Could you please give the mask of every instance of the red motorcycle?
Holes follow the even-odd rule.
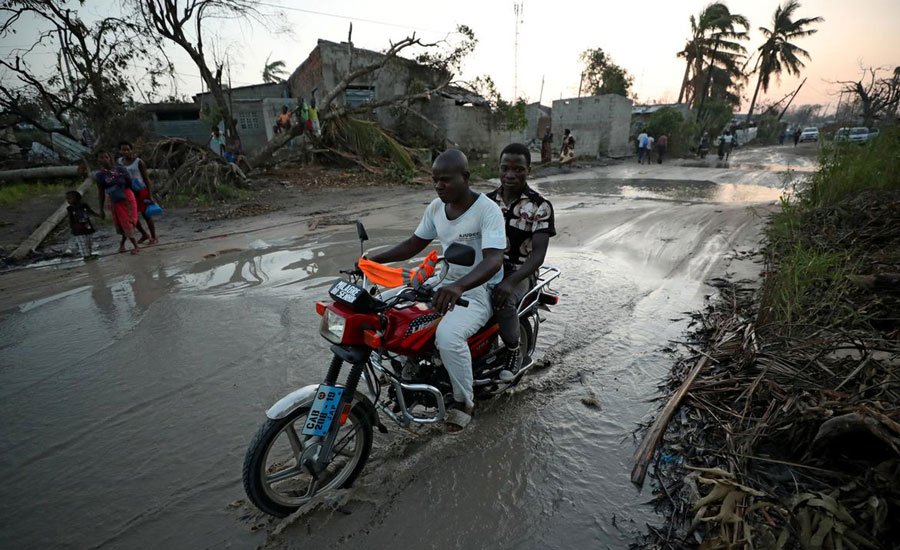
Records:
[[[415,423],[434,423],[444,421],[448,405],[453,401],[451,384],[434,344],[434,335],[441,318],[429,305],[450,264],[472,266],[476,251],[464,245],[453,244],[438,261],[441,275],[430,279],[423,284],[382,291],[374,286],[366,290],[368,280],[359,270],[341,271],[348,277],[334,282],[329,291],[332,302],[317,302],[316,309],[321,318],[319,332],[330,344],[334,355],[322,384],[303,387],[285,396],[266,411],[266,420],[249,445],[243,467],[243,484],[248,497],[263,512],[283,518],[322,493],[350,486],[361,472],[370,453],[374,428],[386,433],[379,411],[404,429]],[[518,377],[510,383],[498,379],[504,360],[503,346],[499,343],[499,327],[493,319],[469,340],[476,396],[494,395],[514,387],[534,364],[533,355],[541,321],[540,311],[558,303],[558,296],[548,285],[562,273],[553,266],[541,267],[534,287],[519,304],[520,348],[524,351]],[[361,244],[368,239],[362,224],[356,222]],[[349,368],[343,385],[338,379],[345,362]],[[460,299],[456,307],[465,307],[468,301]]]

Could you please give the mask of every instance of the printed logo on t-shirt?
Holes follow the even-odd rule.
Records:
[[[473,240],[480,239],[481,237],[481,232],[474,232],[472,233],[465,233],[459,234],[458,239],[461,240]]]

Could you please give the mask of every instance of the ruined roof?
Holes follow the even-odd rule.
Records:
[[[480,95],[470,90],[457,86],[448,86],[439,92],[440,95],[448,99],[453,99],[457,105],[463,105],[467,104],[478,105],[485,105],[489,103],[487,99]]]

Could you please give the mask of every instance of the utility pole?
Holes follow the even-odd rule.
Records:
[[[538,104],[541,104],[542,96],[543,95],[544,83],[545,79],[543,74],[542,77],[542,81],[540,91],[539,99]]]
[[[519,29],[519,25],[523,16],[523,2],[514,3],[515,24],[514,59],[514,90],[512,100],[513,105],[517,101],[518,95],[518,49]]]

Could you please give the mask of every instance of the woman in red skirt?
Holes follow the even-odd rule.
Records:
[[[105,218],[105,212],[103,208],[107,197],[111,200],[109,208],[116,231],[121,237],[119,252],[125,252],[125,243],[126,239],[130,240],[134,247],[131,253],[136,255],[139,251],[139,247],[134,235],[138,218],[137,202],[132,191],[132,181],[125,168],[115,166],[112,155],[108,152],[103,151],[98,154],[97,160],[101,167],[100,171],[96,172],[94,177],[98,187],[98,196],[101,216]]]

